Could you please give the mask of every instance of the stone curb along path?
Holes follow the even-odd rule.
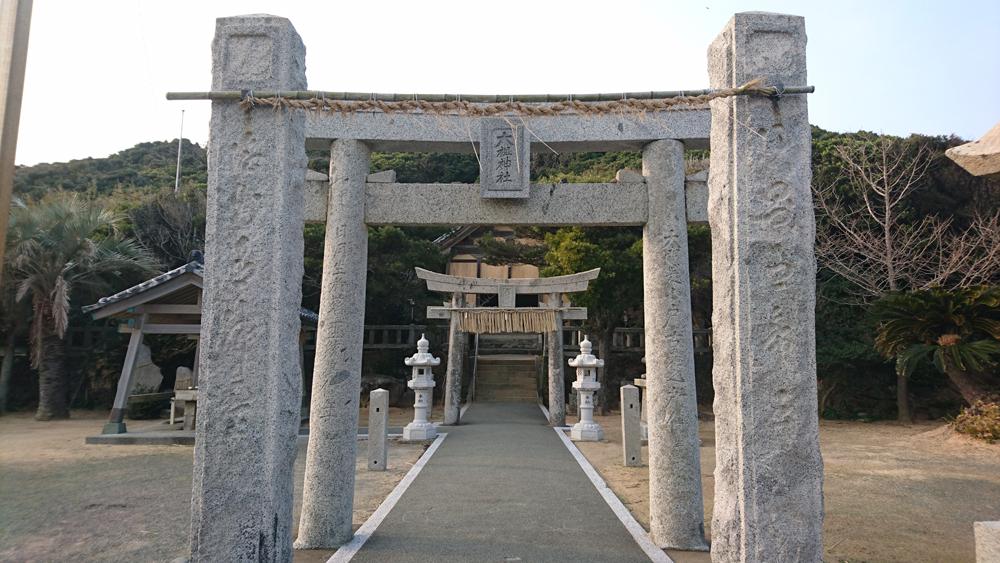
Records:
[[[468,413],[464,425],[448,428],[448,440],[442,443],[381,523],[351,560],[361,562],[496,561],[651,561],[647,554],[608,504],[573,455],[560,441],[535,403],[477,403]]]

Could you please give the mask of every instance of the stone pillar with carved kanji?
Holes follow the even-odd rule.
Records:
[[[569,360],[569,366],[576,368],[577,377],[572,386],[577,391],[578,397],[579,421],[571,427],[571,439],[575,441],[599,441],[603,439],[603,428],[593,419],[594,403],[594,394],[601,389],[601,384],[597,380],[597,369],[603,367],[605,362],[592,354],[592,344],[586,336],[580,344],[580,354]]]
[[[814,212],[811,191],[811,134],[805,94],[772,97],[741,96],[711,100],[711,157],[708,212],[712,235],[714,398],[716,457],[712,542],[712,561],[819,561],[823,559],[823,465],[819,446],[816,380]],[[711,88],[732,88],[755,79],[783,87],[806,87],[806,32],[802,17],[760,12],[736,13],[709,48],[709,72]]]
[[[644,392],[648,439],[650,533],[654,542],[664,548],[705,551],[709,547],[704,537],[704,510],[702,496],[692,321],[686,213],[684,146],[679,140],[666,139],[651,142],[643,148],[643,172],[648,190],[649,218],[643,230],[643,276],[646,368]]]
[[[433,391],[435,384],[433,377],[432,368],[439,365],[441,360],[429,353],[429,341],[422,335],[417,344],[418,352],[412,356],[404,360],[405,365],[412,368],[412,379],[406,384],[415,391],[414,418],[403,430],[403,441],[422,441],[436,438],[436,428],[429,420],[429,413]]]
[[[260,108],[242,109],[238,101],[213,100],[209,140],[205,267],[211,274],[205,277],[199,350],[198,403],[191,502],[190,557],[191,561],[291,561],[292,555],[293,470],[300,419],[301,381],[298,348],[302,281],[305,171],[305,117],[301,112]],[[213,45],[213,90],[305,90],[305,47],[289,20],[265,14],[217,19]]]
[[[319,316],[310,409],[310,434],[307,449],[299,529],[295,544],[296,549],[332,548],[349,541],[352,536],[355,468],[364,325],[368,235],[364,219],[364,194],[370,159],[370,149],[361,141],[338,138],[330,144],[330,179],[324,247]]]

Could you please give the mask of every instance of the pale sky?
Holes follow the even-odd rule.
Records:
[[[1000,0],[799,2],[775,0],[616,0],[504,1],[360,0],[352,1],[200,0],[35,0],[16,163],[24,164],[106,156],[145,141],[177,139],[182,109],[186,110],[183,136],[204,145],[207,139],[209,102],[166,102],[165,92],[210,89],[210,48],[215,17],[266,12],[290,18],[306,44],[309,88],[336,91],[450,93],[576,93],[707,88],[706,49],[734,12],[758,10],[805,15],[808,38],[809,82],[818,90],[809,97],[810,122],[832,131],[868,130],[893,134],[956,134],[971,141],[1000,121]]]

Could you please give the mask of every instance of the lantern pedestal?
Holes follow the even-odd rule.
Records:
[[[569,361],[569,365],[576,368],[577,374],[577,379],[572,386],[577,391],[578,399],[579,421],[571,429],[570,436],[573,441],[599,441],[603,439],[603,428],[593,420],[594,400],[594,394],[601,389],[601,385],[597,380],[597,369],[604,366],[604,361],[596,358],[592,353],[592,344],[586,337],[580,342],[581,353]]]
[[[407,385],[415,391],[414,420],[403,428],[403,441],[422,441],[434,439],[437,435],[436,428],[428,419],[433,389],[435,385],[433,377],[432,368],[440,364],[440,358],[435,358],[428,352],[429,343],[423,335],[417,344],[418,352],[411,357],[404,360],[405,365],[412,367],[413,371],[412,377]]]

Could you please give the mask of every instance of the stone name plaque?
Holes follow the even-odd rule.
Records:
[[[480,176],[481,198],[528,198],[530,181],[530,148],[526,129],[522,126],[501,118],[488,118],[482,120],[480,143],[480,154],[481,172]]]

